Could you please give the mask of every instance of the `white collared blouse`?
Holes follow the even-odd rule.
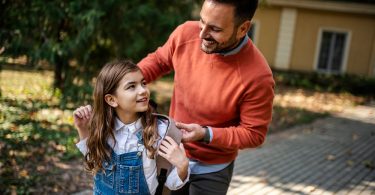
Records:
[[[115,153],[119,155],[125,153],[143,150],[142,155],[143,165],[145,177],[151,194],[155,194],[156,189],[158,185],[157,176],[157,170],[156,163],[155,159],[151,159],[147,157],[146,151],[143,145],[138,145],[137,133],[143,129],[140,119],[130,124],[125,124],[116,117],[115,121],[115,125],[114,136],[117,144],[116,145],[111,137],[108,141],[108,144],[111,146]],[[174,167],[171,172],[166,181],[165,185],[171,190],[176,190],[182,187],[189,179],[190,172],[190,168],[188,168],[188,175],[184,182],[179,178],[176,167]],[[84,156],[87,152],[87,144],[86,146],[87,137],[76,144],[76,145],[81,152]],[[158,120],[158,135],[165,135],[167,126],[163,120]],[[161,142],[161,138],[157,142],[157,147]]]

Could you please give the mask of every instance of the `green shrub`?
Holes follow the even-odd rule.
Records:
[[[367,96],[371,97],[375,97],[375,77],[366,77],[346,74],[342,75],[331,75],[319,73],[310,73],[293,71],[289,71],[273,70],[275,80],[278,85],[282,85],[296,87],[326,92],[346,92],[355,95]]]

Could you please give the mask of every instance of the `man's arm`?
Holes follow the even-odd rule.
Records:
[[[212,136],[209,144],[213,146],[217,146],[223,149],[240,149],[257,147],[263,143],[272,117],[272,106],[274,94],[274,81],[270,78],[258,83],[257,87],[245,96],[240,107],[240,124],[236,126],[221,128],[210,127],[212,131]],[[182,129],[183,133],[183,142],[200,141],[204,140],[207,129],[197,124],[190,124],[176,123],[177,127]]]
[[[181,30],[181,25],[174,30],[174,31],[169,37],[167,41],[164,45],[160,47],[154,52],[149,54],[138,63],[138,65],[140,68],[146,81],[150,82],[155,80],[161,76],[168,73],[173,70],[173,63],[172,59],[174,51],[177,46],[177,37]]]
[[[212,127],[213,135],[212,140],[210,144],[222,147],[223,148],[236,149],[251,148],[256,147],[260,145],[264,142],[267,131],[272,118],[272,109],[274,94],[274,82],[271,76],[258,83],[257,82],[257,87],[248,94],[244,98],[240,107],[240,123],[237,127],[217,128]]]

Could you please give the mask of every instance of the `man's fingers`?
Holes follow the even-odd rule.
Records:
[[[180,141],[183,143],[187,143],[191,141],[191,139],[189,138],[184,138]]]
[[[180,129],[183,129],[189,131],[191,130],[191,128],[189,124],[185,124],[180,122],[176,122],[176,127]]]

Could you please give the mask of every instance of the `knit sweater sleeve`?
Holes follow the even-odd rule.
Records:
[[[162,46],[157,48],[158,49],[154,52],[149,54],[138,63],[138,65],[140,68],[147,82],[150,82],[155,80],[161,76],[168,73],[173,70],[173,64],[172,60],[175,49],[177,47],[178,37],[180,35],[182,26],[181,24],[180,26],[176,28],[172,34],[169,37],[166,43]]]
[[[223,149],[236,149],[253,148],[259,146],[264,142],[268,127],[272,117],[272,107],[274,95],[274,81],[271,76],[265,76],[257,81],[255,87],[246,93],[242,102],[240,105],[240,122],[238,126],[235,126],[223,128],[212,128],[213,132],[213,137],[210,145],[219,147]]]

